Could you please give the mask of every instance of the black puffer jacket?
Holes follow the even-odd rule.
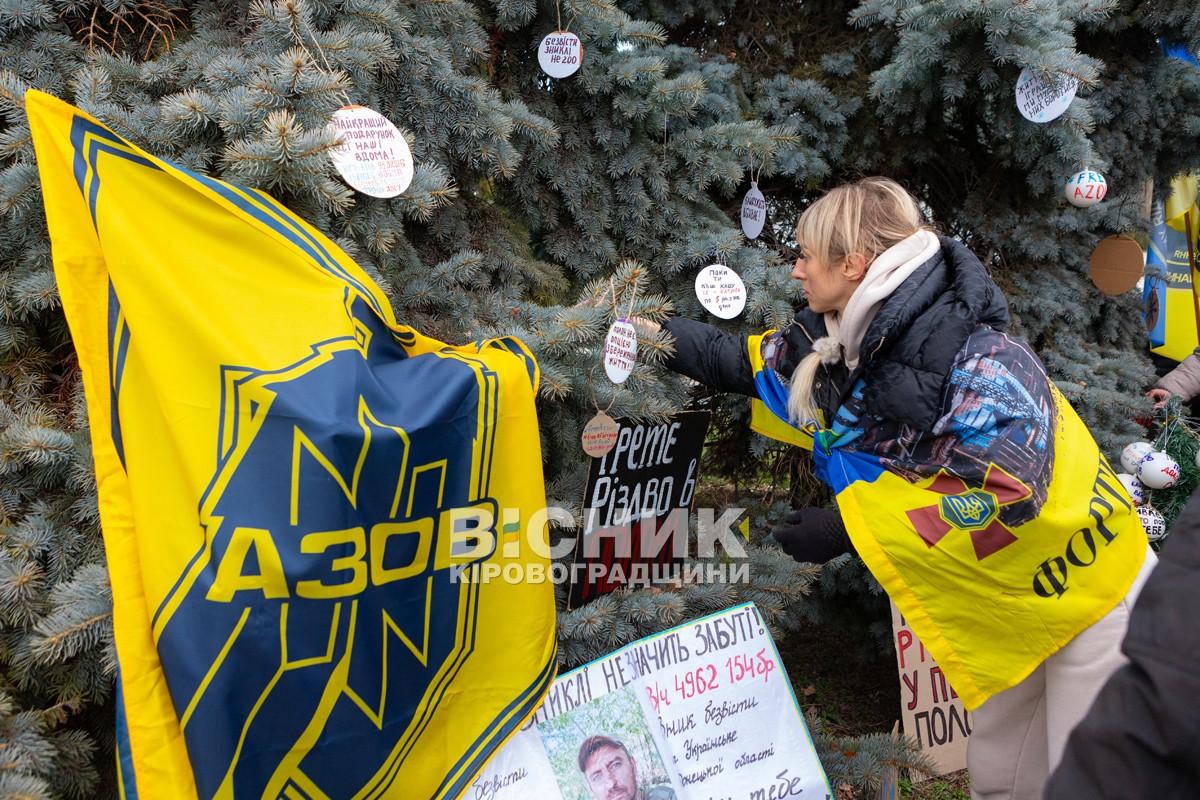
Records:
[[[843,364],[822,367],[814,384],[814,398],[827,415],[840,406],[859,377],[865,378],[864,409],[868,414],[927,431],[943,415],[943,389],[953,363],[972,331],[982,324],[1003,332],[1009,323],[1005,299],[977,258],[961,242],[940,236],[941,251],[921,266],[885,301],[864,335],[859,366],[850,374]],[[719,390],[756,395],[745,336],[727,334],[707,324],[674,317],[664,326],[675,338],[677,350],[666,366]],[[782,333],[787,347],[777,369],[788,380],[801,359],[811,351],[813,341],[827,334],[823,316],[805,309],[801,310]]]

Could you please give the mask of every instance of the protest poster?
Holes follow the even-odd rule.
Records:
[[[686,553],[689,512],[693,504],[700,459],[710,416],[708,410],[677,413],[664,422],[618,419],[619,428],[615,446],[604,456],[592,459],[585,490],[582,534],[576,541],[574,564],[587,566],[573,570],[570,604],[574,608],[627,584],[636,577],[664,575],[663,566],[681,564]]]
[[[645,800],[674,800],[828,798],[832,795],[776,649],[755,606],[750,602],[640,640],[558,678],[534,716],[488,764],[462,796],[463,800],[607,800],[611,797]]]
[[[1193,291],[1187,232],[1169,225],[1165,215],[1164,204],[1160,202],[1152,205],[1151,228],[1146,257],[1147,274],[1143,289],[1144,316],[1151,352],[1180,362],[1193,352],[1198,343],[1196,302]],[[1192,252],[1197,248],[1193,242]]]
[[[891,604],[894,640],[900,682],[901,708],[904,732],[919,743],[922,753],[931,758],[939,775],[966,769],[966,747],[971,728],[970,715],[932,657],[925,649],[893,603]],[[919,781],[931,776],[913,771],[913,779]]]

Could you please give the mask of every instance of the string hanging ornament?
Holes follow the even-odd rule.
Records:
[[[1089,208],[1101,202],[1107,194],[1108,188],[1106,178],[1099,172],[1092,170],[1084,163],[1083,169],[1067,180],[1064,186],[1064,193],[1066,198],[1071,205],[1081,208]]]
[[[732,319],[741,314],[745,307],[747,298],[746,286],[738,273],[724,263],[722,256],[718,253],[716,262],[700,270],[695,279],[695,293],[702,306],[710,313],[722,319]]]
[[[1061,116],[1067,109],[1075,97],[1078,86],[1078,79],[1063,73],[1056,73],[1049,81],[1041,79],[1027,68],[1022,70],[1014,87],[1016,103],[1020,112],[1027,120],[1037,123],[1047,123]]]
[[[604,349],[604,365],[607,376],[613,383],[620,384],[627,380],[637,361],[637,334],[635,326],[630,320],[637,291],[636,286],[632,290],[628,314],[624,317],[619,316],[610,326],[605,338]],[[613,308],[616,315],[617,295],[613,286]]]
[[[556,0],[557,26],[556,30],[546,35],[539,44],[537,57],[540,68],[549,76],[558,79],[569,77],[579,70],[582,64],[583,50],[579,37],[569,31],[570,21],[566,27],[563,27],[560,2]]]
[[[412,154],[406,139],[389,119],[373,109],[353,103],[344,88],[340,93],[346,104],[332,114],[330,127],[342,142],[329,153],[334,167],[349,186],[366,195],[384,199],[395,197],[403,193],[411,183],[415,170]],[[303,28],[327,72],[334,72],[314,32],[303,17],[294,15],[297,25]],[[312,53],[297,26],[292,26],[292,32],[298,44],[312,57]]]
[[[625,381],[629,376],[636,361],[637,349],[636,329],[631,320],[638,287],[633,286],[627,314],[623,317],[618,316],[618,297],[614,283],[610,278],[611,306],[613,315],[618,317],[612,324],[606,334],[602,358],[606,375],[616,385],[607,407],[601,409],[597,399],[594,379],[592,401],[597,413],[586,423],[581,436],[581,442],[584,452],[591,457],[603,457],[615,446],[620,426],[608,413],[616,402]]]
[[[1158,420],[1154,423],[1156,430],[1152,440],[1132,442],[1121,451],[1120,460],[1123,468],[1142,477],[1126,474],[1118,475],[1122,483],[1133,488],[1130,495],[1139,509],[1139,516],[1148,537],[1156,549],[1161,546],[1172,526],[1200,482],[1200,464],[1193,464],[1200,452],[1200,436],[1195,423],[1184,415],[1182,401],[1177,397],[1170,397],[1162,408],[1157,409]]]
[[[761,233],[765,224],[766,214],[766,208],[765,197],[759,189],[757,178],[761,176],[761,164],[757,177],[755,174],[753,152],[750,152],[750,167],[751,185],[743,199],[740,216],[742,230],[748,239],[755,240]]]

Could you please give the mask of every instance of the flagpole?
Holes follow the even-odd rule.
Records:
[[[1187,241],[1189,264],[1189,275],[1190,275],[1198,342],[1200,346],[1200,291],[1197,286],[1196,265],[1195,251],[1193,239],[1193,232],[1190,209],[1184,213],[1185,237]]]

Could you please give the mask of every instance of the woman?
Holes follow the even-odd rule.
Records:
[[[663,324],[677,346],[667,366],[714,388],[748,394],[811,443],[819,475],[834,489],[850,540],[940,665],[974,717],[968,753],[973,798],[1039,798],[1048,772],[1059,759],[1067,736],[1105,680],[1124,661],[1118,649],[1132,603],[1154,561],[1135,511],[1077,416],[1053,388],[1029,346],[1004,334],[1009,319],[1003,297],[978,260],[961,244],[924,227],[915,200],[891,179],[870,178],[833,189],[806,210],[797,224],[799,255],[791,275],[803,283],[809,303],[784,330],[750,338],[726,334],[706,324],[675,317]],[[808,511],[793,528],[776,533],[796,556],[837,549],[831,519]]]

